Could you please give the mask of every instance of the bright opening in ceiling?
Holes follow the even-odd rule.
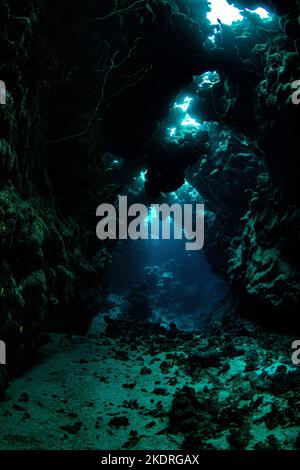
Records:
[[[230,4],[225,0],[209,0],[209,3],[211,10],[207,15],[207,17],[211,24],[216,25],[220,20],[223,24],[230,25],[237,21],[243,21],[244,19],[241,13],[243,11]],[[250,11],[259,15],[261,19],[270,19],[271,15],[268,11],[261,7],[254,10],[245,9],[248,11]]]
[[[260,7],[255,10],[246,9],[246,10],[259,15],[261,19],[269,19],[271,18],[271,14],[266,10],[265,9]]]
[[[209,2],[211,10],[207,15],[208,20],[213,24],[218,24],[218,20],[225,24],[230,25],[236,21],[242,21],[244,17],[240,14],[240,10],[232,5],[229,5],[226,0],[210,0]]]

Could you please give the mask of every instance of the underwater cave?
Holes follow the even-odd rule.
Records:
[[[298,148],[300,97],[300,0],[0,0],[0,370],[0,451],[33,450],[162,451],[182,452],[229,451],[295,451],[300,449],[300,384],[299,179]]]

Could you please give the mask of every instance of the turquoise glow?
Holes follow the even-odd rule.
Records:
[[[141,178],[142,182],[145,182],[146,180],[146,175],[147,171],[141,171],[140,176],[140,180]]]
[[[185,118],[182,120],[181,125],[184,126],[189,127],[193,127],[197,128],[200,127],[200,123],[199,123],[193,118],[191,118],[189,114],[186,114]]]
[[[206,89],[211,88],[215,85],[214,84],[220,81],[220,77],[218,73],[215,71],[210,71],[203,74],[199,77],[196,77],[198,81],[199,79],[198,87],[201,89]]]
[[[177,115],[179,120],[174,122],[175,126],[177,123],[177,127],[167,127],[168,138],[174,141],[178,141],[179,139],[183,138],[185,134],[189,133],[193,133],[197,132],[201,125],[196,119],[190,116],[187,112],[189,109],[192,102],[195,98],[188,96],[184,97],[186,98],[182,98],[173,105],[173,109],[176,110]]]
[[[202,199],[198,191],[186,180],[185,180],[184,184],[176,191],[175,192],[171,192],[169,196],[171,198],[171,202],[174,203],[184,203],[189,202],[187,203],[196,202],[202,202]]]
[[[184,103],[179,104],[176,102],[174,106],[174,108],[178,108],[182,110],[183,112],[187,112],[187,111],[189,108],[190,104],[193,100],[193,98],[187,97],[186,97],[183,102]]]

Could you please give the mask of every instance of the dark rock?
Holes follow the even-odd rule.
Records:
[[[169,416],[169,432],[175,434],[179,433],[188,434],[201,431],[207,433],[206,437],[212,434],[214,429],[212,418],[214,416],[215,410],[214,405],[208,400],[199,401],[195,391],[193,388],[186,386],[176,392],[173,399],[171,410]]]
[[[158,395],[166,396],[170,394],[169,393],[166,389],[159,387],[155,388],[152,392],[153,394]]]
[[[136,387],[136,383],[124,383],[126,384],[122,384],[122,387],[127,389],[131,389],[131,390]]]
[[[245,450],[251,438],[251,436],[249,426],[247,426],[240,429],[235,429],[231,430],[229,435],[227,439],[230,445],[231,449],[236,450]]]
[[[1,364],[0,367],[0,401],[5,399],[5,392],[8,386],[8,383],[9,377],[7,372]]]
[[[152,370],[149,368],[145,366],[140,370],[140,375],[148,375],[152,374]]]
[[[129,438],[128,441],[125,442],[122,447],[127,449],[134,448],[138,443],[140,439],[140,438],[137,431],[133,430],[131,430],[129,434]]]
[[[20,396],[18,400],[21,402],[25,402],[25,403],[29,401],[29,397],[28,393],[24,392],[20,395]]]
[[[109,425],[112,427],[116,427],[117,428],[121,427],[125,427],[129,426],[129,419],[125,416],[119,416],[113,418],[109,421]]]
[[[67,424],[60,427],[61,429],[69,434],[74,435],[78,434],[81,429],[83,425],[83,423],[81,422],[76,422],[73,424]]]

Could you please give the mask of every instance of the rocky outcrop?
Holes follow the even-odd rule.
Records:
[[[289,205],[287,198],[277,189],[272,188],[270,181],[263,181],[252,195],[249,212],[244,217],[245,224],[242,234],[234,239],[229,250],[229,276],[236,287],[241,293],[246,292],[244,300],[244,309],[250,313],[260,312],[260,320],[267,324],[279,327],[281,331],[291,328],[297,328],[297,306],[299,302],[300,290],[299,265],[299,211],[295,206]],[[284,312],[284,322],[282,316]]]
[[[206,226],[206,244],[205,248],[216,269],[226,275],[228,266],[228,255],[227,251],[233,238],[242,233],[243,223],[242,219],[248,209],[253,192],[257,187],[259,176],[267,171],[262,154],[254,143],[242,135],[229,128],[225,128],[215,123],[207,123],[205,127],[210,135],[209,152],[201,160],[197,169],[191,176],[191,182],[204,199],[207,211]]]
[[[299,242],[298,238],[299,212],[282,190],[275,186],[264,162],[263,155],[256,146],[252,146],[245,136],[237,136],[230,128],[226,131],[215,124],[207,124],[211,138],[210,152],[201,162],[197,171],[192,178],[193,184],[203,196],[207,207],[206,230],[206,252],[215,268],[231,281],[241,300],[243,313],[253,315],[267,324],[283,326],[281,321],[283,310],[285,313],[285,326],[293,329],[296,322],[295,314],[299,300]]]

